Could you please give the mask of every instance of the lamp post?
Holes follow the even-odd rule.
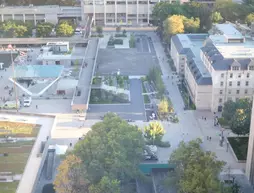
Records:
[[[15,97],[16,106],[16,110],[18,113],[18,99],[16,86],[15,81],[16,81],[15,76],[15,71],[13,57],[12,53],[13,49],[12,45],[10,43],[8,46],[8,50],[9,48],[11,52],[11,61],[12,65],[13,77],[13,85]]]

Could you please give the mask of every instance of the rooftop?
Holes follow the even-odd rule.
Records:
[[[226,23],[224,24],[216,24],[215,27],[216,28],[221,32],[221,35],[224,35],[226,38],[231,39],[239,39],[243,38],[242,34],[230,23]]]
[[[187,56],[188,64],[189,67],[198,84],[203,85],[208,85],[212,84],[212,81],[211,76],[209,72],[203,63],[200,57],[200,48],[204,46],[204,42],[208,36],[208,34],[178,34],[172,38],[172,42],[173,40],[177,49],[180,54],[184,54]]]
[[[62,72],[64,67],[59,65],[22,65],[15,67],[15,72],[16,78],[56,78],[60,76]]]

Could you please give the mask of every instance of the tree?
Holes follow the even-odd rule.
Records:
[[[176,150],[174,150],[170,157],[169,164],[176,163],[176,170],[175,175],[170,174],[168,178],[168,183],[176,183],[180,192],[186,192],[191,193],[193,192],[198,193],[219,192],[220,186],[220,182],[218,176],[221,170],[225,163],[217,160],[217,158],[214,153],[210,152],[203,151],[200,146],[202,142],[200,138],[187,143],[181,142]]]
[[[181,15],[175,15],[168,17],[164,22],[164,26],[163,24],[164,30],[164,37],[166,36],[170,36],[181,33],[184,33],[184,31],[183,16]]]
[[[153,121],[155,122],[150,122],[149,125],[144,128],[144,137],[151,142],[152,142],[153,145],[155,145],[161,142],[162,140],[163,135],[164,137],[165,131],[161,123],[157,121]]]
[[[87,133],[85,138],[77,143],[74,148],[74,154],[80,158],[84,167],[87,172],[88,179],[92,184],[96,184],[100,182],[103,176],[110,176],[110,179],[115,180],[115,179],[120,181],[123,183],[131,179],[135,179],[140,174],[138,168],[139,163],[142,159],[144,144],[144,139],[141,131],[135,126],[130,125],[124,120],[123,120],[116,115],[112,113],[107,113],[104,117],[103,121],[93,125],[91,130]]]
[[[56,31],[56,35],[58,36],[67,37],[72,36],[74,32],[74,30],[73,26],[68,23],[67,21],[65,21],[61,22],[61,23],[57,25]]]
[[[47,22],[43,23],[41,23],[37,24],[36,29],[36,33],[37,37],[49,37],[54,27],[55,26],[51,23]]]
[[[200,19],[198,18],[194,18],[192,17],[189,19],[185,17],[183,17],[183,21],[184,27],[185,32],[190,33],[197,33],[200,27]]]
[[[246,22],[248,26],[252,25],[250,24],[254,22],[254,13],[250,13],[249,16],[248,14],[245,20],[245,22]]]
[[[158,113],[162,115],[167,115],[169,112],[169,107],[168,100],[165,98],[163,98],[160,102],[158,106]]]
[[[213,23],[221,23],[219,22],[223,21],[223,17],[221,16],[220,12],[215,11],[215,12],[212,13],[211,18]]]
[[[230,100],[225,103],[224,106],[222,114],[222,117],[227,124],[235,134],[242,135],[244,135],[249,134],[250,122],[251,116],[251,112],[252,102],[248,99],[240,99],[235,102],[234,102]]]
[[[23,37],[27,34],[28,36],[28,25],[27,25],[24,23],[19,21],[15,21],[9,20],[11,21],[6,21],[1,23],[0,26],[0,30],[1,30],[6,34],[7,34],[8,37]]]
[[[154,83],[159,96],[162,97],[165,92],[165,87],[163,81],[161,77],[161,73],[160,68],[156,67],[154,67],[149,70],[148,78],[147,76],[149,82],[151,83],[152,82]]]
[[[104,192],[109,193],[120,193],[120,181],[115,179],[113,180],[111,179],[107,176],[103,176],[99,183],[94,185],[91,185],[89,188],[89,193],[106,193]]]
[[[88,190],[88,184],[89,184],[88,180],[84,179],[84,171],[82,167],[81,166],[81,159],[74,155],[70,154],[65,159],[60,165],[57,170],[58,170],[54,183],[54,187],[57,193],[76,193],[87,192],[83,190]]]
[[[96,26],[96,31],[100,36],[103,32],[103,30],[102,26]]]

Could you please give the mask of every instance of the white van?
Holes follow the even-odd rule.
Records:
[[[24,108],[25,107],[29,107],[31,105],[32,99],[31,97],[25,97],[23,103]]]

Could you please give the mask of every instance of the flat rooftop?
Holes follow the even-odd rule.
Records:
[[[64,68],[63,66],[57,65],[20,65],[15,67],[15,77],[18,78],[56,78],[60,76]]]
[[[216,24],[215,26],[226,38],[233,39],[239,39],[243,38],[242,34],[231,24],[230,23],[226,24],[228,23],[224,24]]]
[[[200,57],[200,48],[204,46],[204,42],[206,39],[208,35],[206,34],[196,34],[192,35],[188,34],[179,34],[177,35],[182,45],[183,49],[185,48],[189,48],[191,51],[193,55],[193,59],[195,62],[196,66],[203,77],[211,77],[211,76],[209,72],[203,63]]]

